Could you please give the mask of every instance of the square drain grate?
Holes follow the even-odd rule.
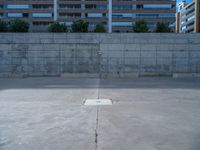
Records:
[[[112,100],[108,99],[87,99],[84,101],[84,105],[91,106],[95,106],[102,105],[100,106],[107,105],[112,105]]]

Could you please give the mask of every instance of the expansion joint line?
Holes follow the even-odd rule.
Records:
[[[95,134],[95,146],[94,150],[97,150],[98,142],[98,129],[99,115],[99,106],[97,106],[96,117],[96,121]]]
[[[97,99],[100,99],[100,79],[98,79],[98,84],[97,95]]]
[[[95,146],[94,150],[97,150],[98,142],[98,130],[99,116],[99,111],[100,107],[98,106],[97,105],[96,114],[96,120],[95,133]],[[97,94],[97,99],[101,98],[100,97],[100,90],[99,92],[100,88],[100,79],[98,79],[98,83]]]

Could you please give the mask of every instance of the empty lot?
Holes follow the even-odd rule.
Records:
[[[54,77],[48,78],[48,77],[43,78],[5,79],[0,79],[0,150],[200,150],[200,79],[183,79],[161,78],[146,78],[124,79],[66,79]],[[109,98],[113,100],[113,106],[84,106],[83,101],[87,98]]]

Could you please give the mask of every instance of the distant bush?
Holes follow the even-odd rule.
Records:
[[[168,26],[164,23],[157,22],[159,23],[157,23],[156,32],[170,32],[172,30],[168,27],[170,26]]]
[[[9,27],[9,31],[14,32],[28,32],[29,30],[29,23],[26,22],[22,20],[16,19],[18,20],[15,20],[11,21]]]
[[[6,32],[8,29],[7,23],[1,20],[0,21],[0,32]]]
[[[102,24],[97,24],[94,31],[95,32],[103,33],[106,32],[105,26]]]
[[[58,23],[60,22],[54,22],[56,23],[52,23],[48,28],[48,31],[51,32],[61,32],[59,33],[63,32],[67,32],[68,31],[67,27],[63,24]]]
[[[77,20],[79,21],[74,21],[71,27],[72,27],[72,31],[75,32],[88,32],[88,23],[83,20]]]
[[[134,33],[135,32],[148,32],[149,30],[149,29],[146,22],[142,20],[141,21],[137,21],[135,25],[136,26],[133,26]]]

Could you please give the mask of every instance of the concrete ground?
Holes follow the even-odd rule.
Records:
[[[0,150],[200,150],[200,79],[183,79],[161,78],[112,79],[73,79],[51,78],[44,78],[5,79],[0,79]],[[87,98],[111,98],[115,103],[111,106],[84,106],[83,101]]]

